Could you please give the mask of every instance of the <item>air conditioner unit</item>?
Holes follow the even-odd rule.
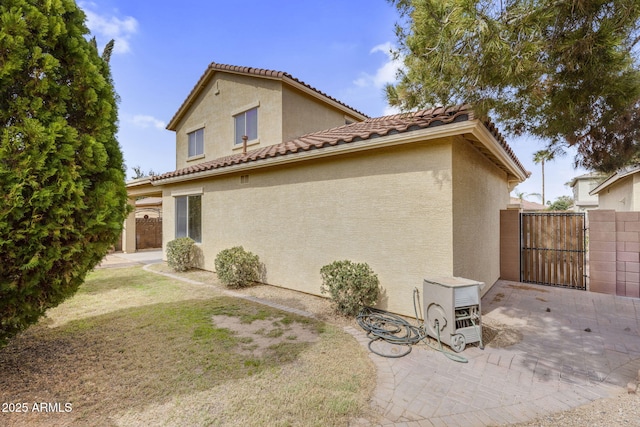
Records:
[[[481,306],[480,291],[484,283],[458,277],[438,277],[430,279],[425,279],[423,283],[423,298],[424,320],[427,335],[447,345],[456,352],[460,352],[464,350],[467,344],[478,342],[482,343]]]

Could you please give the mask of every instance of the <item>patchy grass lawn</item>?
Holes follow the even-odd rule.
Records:
[[[48,313],[48,317],[11,341],[0,353],[0,426],[60,425],[125,426],[137,425],[224,426],[248,425],[281,426],[342,426],[357,418],[376,418],[369,410],[368,399],[375,384],[375,372],[366,352],[352,337],[336,327],[240,299],[223,296],[215,287],[189,284],[134,268],[95,270],[74,297]]]

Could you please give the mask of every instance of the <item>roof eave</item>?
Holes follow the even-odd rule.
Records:
[[[476,120],[476,125],[471,133],[478,141],[482,143],[487,150],[503,165],[510,176],[510,181],[515,181],[518,183],[525,181],[530,175],[530,173],[521,167],[505,150],[490,131],[480,120]]]
[[[225,69],[221,70],[210,64],[166,127],[167,130],[176,131],[179,123],[186,114],[202,91],[217,72],[230,74],[243,75],[257,78],[271,80],[279,80],[343,112],[359,120],[364,120],[369,117],[337,101],[315,90],[295,79],[289,77],[285,74],[281,76],[277,75],[257,74],[250,74],[243,70]]]
[[[361,121],[368,119],[369,117],[353,109],[347,107],[340,103],[317,92],[295,80],[285,76],[282,79],[282,81],[306,94],[311,96],[343,112],[343,113],[353,117]]]
[[[172,131],[176,131],[179,122],[194,103],[196,99],[215,73],[216,71],[209,65],[178,110],[167,125],[165,129]]]
[[[444,126],[427,127],[423,129],[370,138],[353,143],[341,144],[320,149],[312,149],[263,159],[240,163],[213,169],[160,179],[156,179],[151,183],[156,186],[196,180],[233,173],[242,172],[268,167],[294,163],[306,160],[323,158],[392,146],[462,135],[472,134],[502,163],[512,176],[510,180],[524,181],[528,176],[526,172],[518,167],[516,163],[503,149],[493,135],[480,120],[475,119],[448,124]]]
[[[156,188],[152,180],[152,177],[144,177],[137,179],[133,180],[126,183],[126,187],[128,196],[130,198],[161,195],[160,190]]]
[[[597,195],[605,189],[620,180],[639,171],[640,171],[640,166],[633,166],[625,170],[616,172],[610,176],[597,186],[588,193],[591,195]]]

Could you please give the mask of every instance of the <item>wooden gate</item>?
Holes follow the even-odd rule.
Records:
[[[520,217],[521,243],[521,275],[520,280],[524,282],[586,290],[585,271],[586,258],[585,229],[585,213],[521,213]]]
[[[156,248],[162,248],[162,218],[136,218],[136,250]]]

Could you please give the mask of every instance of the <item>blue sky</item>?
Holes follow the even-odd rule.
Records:
[[[167,172],[175,169],[175,135],[165,127],[207,67],[212,62],[284,71],[372,117],[394,113],[387,105],[383,91],[384,84],[394,82],[397,64],[392,61],[389,51],[395,44],[394,24],[399,19],[396,10],[385,0],[330,0],[316,1],[286,0],[244,0],[240,1],[198,0],[96,0],[77,2],[87,15],[87,25],[102,47],[111,39],[117,40],[111,64],[116,89],[121,99],[119,106],[120,130],[118,136],[128,169],[128,179],[133,175],[132,167],[140,166],[143,171]],[[561,195],[570,195],[570,190],[564,183],[586,171],[573,169],[571,154],[546,165],[546,198],[552,200]],[[545,145],[528,138],[513,139],[507,136],[507,140],[532,176],[517,188],[520,192],[533,193],[541,191],[540,166],[532,163],[533,153]]]

